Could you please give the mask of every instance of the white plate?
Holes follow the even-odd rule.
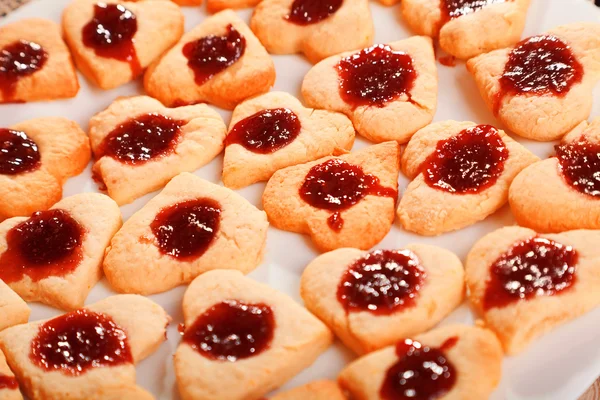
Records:
[[[563,400],[575,399],[585,391],[600,374],[600,308],[575,321],[564,325],[537,341],[526,351],[518,356],[505,359],[502,380],[492,399]],[[5,126],[35,117],[46,116],[64,116],[76,121],[85,129],[91,116],[107,107],[116,97],[143,93],[140,82],[134,82],[112,91],[102,91],[95,88],[80,75],[81,90],[75,99],[43,103],[0,105],[0,125]],[[290,295],[299,302],[299,278],[304,268],[318,254],[304,236],[269,228],[267,254],[263,263],[250,276]],[[182,322],[181,301],[185,286],[150,298],[164,307],[173,318],[168,334],[168,341],[153,355],[138,366],[137,382],[163,400],[178,399],[171,357],[180,339],[176,325]],[[435,120],[455,119],[498,124],[484,105],[471,78],[461,63],[455,68],[439,66],[439,105]],[[469,249],[481,236],[502,226],[515,224],[507,206],[486,220],[461,231],[434,238],[423,238],[403,231],[396,225],[378,247],[397,248],[412,242],[419,242],[437,245],[450,249],[464,259]],[[600,21],[600,11],[586,0],[533,0],[525,32],[525,36],[540,33],[560,24],[582,21]],[[282,388],[289,388],[321,378],[334,378],[344,365],[353,358],[353,354],[337,342],[310,367]],[[273,90],[283,90],[298,96],[302,78],[312,65],[300,56],[274,56],[278,79]],[[371,6],[376,24],[376,42],[382,43],[402,39],[411,35],[398,16],[397,7],[385,8],[372,1]],[[62,10],[70,0],[36,0],[22,7],[0,21],[3,24],[27,17],[45,17],[60,23]],[[67,181],[64,196],[97,190],[88,168],[81,175]],[[223,157],[219,158],[196,172],[197,176],[219,183]],[[185,7],[186,31],[201,22],[208,15],[203,8]],[[466,303],[449,316],[443,323],[472,323],[473,316]],[[259,208],[264,184],[256,184],[239,192]],[[553,143],[541,144],[516,138],[539,156],[546,157],[552,153]],[[93,303],[114,293],[103,280],[92,291],[86,303]],[[60,311],[33,303],[31,321],[59,315]],[[144,205],[156,193],[152,193],[123,208],[122,212],[125,219]],[[595,93],[595,104],[592,116],[600,115],[600,86]],[[399,179],[401,192],[406,186],[408,181],[402,174]],[[365,147],[369,143],[359,138],[354,149]],[[238,12],[246,21],[250,18],[251,10]],[[221,111],[228,124],[230,112]]]

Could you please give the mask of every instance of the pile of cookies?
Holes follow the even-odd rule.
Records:
[[[29,102],[75,97],[80,89],[76,69],[101,90],[110,90],[143,76],[144,95],[117,99],[90,119],[87,133],[74,122],[60,116],[33,118],[0,130],[0,399],[80,399],[153,399],[152,395],[136,385],[136,363],[153,353],[165,339],[170,316],[146,296],[184,285],[182,338],[173,358],[180,398],[187,400],[260,400],[310,366],[337,339],[359,356],[340,373],[337,382],[319,381],[270,397],[275,400],[487,399],[500,381],[502,357],[519,353],[544,333],[600,305],[600,118],[590,122],[594,86],[600,78],[600,23],[575,23],[521,40],[530,0],[403,0],[397,9],[417,36],[376,45],[369,0],[206,0],[211,16],[185,34],[181,6],[198,6],[202,0],[73,0],[62,13],[62,27],[43,19],[27,19],[0,26],[0,103]],[[537,141],[560,141],[553,156],[543,161],[498,127],[466,121],[432,122],[437,108],[438,82],[434,40],[449,56],[464,60],[486,104],[508,132]],[[305,268],[300,285],[304,307],[283,293],[244,276],[262,264],[269,227],[307,235],[321,254]],[[508,202],[519,226],[504,227],[479,239],[463,262],[447,249],[417,243],[394,249],[373,249],[397,223],[406,231],[430,237],[471,226],[498,211]],[[302,102],[289,93],[270,91],[276,77],[271,54],[303,53],[312,64],[301,86]],[[85,193],[63,198],[63,185],[90,163],[100,193]],[[435,326],[467,299],[481,319],[474,325]],[[67,312],[50,320],[30,322],[28,302],[40,302]],[[222,185],[191,174],[223,153]],[[88,294],[104,275],[118,294],[84,307]],[[120,207],[156,190],[161,191],[123,224]],[[265,181],[261,210],[234,191]],[[230,9],[255,6],[249,26]],[[357,134],[373,144],[351,152]],[[213,106],[233,111],[229,127]],[[411,180],[406,188],[397,187],[400,171]]]

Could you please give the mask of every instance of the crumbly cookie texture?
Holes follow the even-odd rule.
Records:
[[[8,93],[0,90],[0,103],[11,102],[27,102],[45,100],[52,100],[75,97],[79,89],[79,84],[74,65],[68,49],[61,36],[60,27],[52,21],[39,18],[31,18],[17,21],[0,27],[0,50],[12,44],[21,40],[38,44],[47,53],[48,57],[42,67],[30,75],[22,76],[18,79],[13,90]]]
[[[294,141],[272,153],[262,154],[246,149],[243,145],[234,143],[226,146],[223,164],[223,181],[226,186],[234,189],[241,188],[260,181],[268,180],[276,171],[286,167],[311,161],[330,155],[340,155],[351,149],[354,143],[355,133],[352,123],[345,115],[339,113],[321,110],[316,110],[304,107],[295,97],[283,92],[270,92],[239,104],[233,113],[229,129],[230,133],[237,123],[263,110],[282,108],[292,111],[298,118],[301,125],[300,132]]]
[[[419,342],[424,346],[439,348],[448,340],[455,341],[453,346],[443,351],[447,359],[454,367],[456,374],[456,380],[450,391],[444,394],[440,399],[449,400],[478,400],[488,398],[500,381],[503,354],[501,346],[494,334],[489,330],[475,326],[457,325],[451,325],[432,330],[428,332],[411,338]],[[376,400],[381,398],[380,391],[388,369],[398,361],[395,346],[390,346],[362,357],[348,365],[338,376],[338,380],[341,386],[357,399]]]
[[[358,259],[367,253],[358,249],[344,248],[329,252],[318,257],[309,264],[302,275],[301,284],[301,295],[308,309],[326,323],[342,341],[346,345],[358,354],[364,354],[391,345],[404,338],[425,332],[435,326],[462,302],[464,293],[464,274],[462,264],[454,254],[444,249],[427,245],[414,244],[405,247],[417,256],[426,274],[425,282],[416,295],[414,304],[391,313],[380,315],[365,311],[346,310],[338,299],[337,292],[341,281],[348,268]]]
[[[26,301],[37,301],[60,309],[71,310],[82,307],[91,289],[102,278],[102,262],[105,250],[113,236],[121,226],[122,222],[120,211],[116,203],[107,196],[96,193],[83,193],[65,198],[54,205],[51,209],[58,209],[67,211],[69,215],[83,227],[85,233],[82,239],[81,247],[83,256],[81,260],[74,271],[63,276],[51,276],[35,281],[25,273],[20,281],[7,283],[11,288]],[[28,219],[28,217],[15,217],[0,223],[0,255],[7,250],[7,235],[10,230]]]
[[[412,30],[419,34],[438,38],[441,48],[451,55],[461,59],[468,59],[483,53],[513,45],[519,41],[525,25],[527,11],[531,0],[514,0],[489,4],[473,12],[448,20],[440,5],[440,0],[404,0],[401,4],[401,10],[403,18]]]
[[[263,195],[263,207],[274,227],[280,229],[309,235],[317,248],[322,251],[328,251],[344,247],[353,247],[366,250],[379,243],[391,228],[394,218],[395,197],[368,195],[352,206],[339,212],[344,222],[341,230],[337,231],[330,227],[328,221],[334,211],[313,207],[301,198],[299,192],[311,168],[333,159],[338,159],[355,166],[359,166],[364,173],[378,178],[380,185],[396,191],[399,168],[400,149],[396,142],[388,142],[368,147],[359,151],[338,157],[326,157],[319,160],[282,169],[276,172],[268,182]]]
[[[105,185],[108,195],[120,205],[127,204],[144,195],[161,188],[175,176],[182,172],[191,172],[210,162],[223,150],[226,133],[226,127],[220,115],[214,110],[203,104],[173,108],[164,107],[159,101],[147,96],[137,96],[128,98],[118,98],[105,110],[92,117],[89,124],[89,133],[92,149],[96,155],[93,170]],[[99,155],[104,139],[116,128],[130,120],[148,114],[156,114],[183,122],[172,151],[155,157],[142,163],[130,164],[111,157]]]
[[[4,386],[0,388],[0,399],[5,400],[23,400],[22,395],[18,387],[14,388],[12,387]],[[6,362],[5,356],[2,351],[0,351],[0,378],[14,378],[14,374]]]
[[[77,123],[61,117],[42,117],[21,122],[11,126],[7,129],[24,132],[30,140],[36,143],[40,155],[41,165],[33,170],[12,175],[0,174],[0,220],[12,217],[29,215],[36,211],[48,209],[62,198],[62,187],[66,180],[81,173],[87,165],[90,159],[90,146],[87,136]]]
[[[514,180],[509,190],[509,200],[512,212],[518,224],[535,230],[539,232],[559,232],[577,229],[600,229],[600,198],[591,196],[574,189],[567,181],[562,171],[558,158],[552,157],[532,165],[523,170]],[[592,123],[584,121],[564,137],[561,144],[566,145],[584,140],[594,144],[600,143],[600,118],[596,118]]]
[[[133,383],[127,383],[129,384],[110,386],[105,386],[101,387],[88,398],[91,400],[155,400],[154,396],[147,391]]]
[[[140,73],[162,54],[179,40],[183,33],[184,27],[184,19],[180,8],[175,4],[169,1],[145,1],[135,2],[110,0],[102,2],[108,4],[120,4],[130,11],[135,15],[137,23],[137,30],[132,39],[135,55],[130,56],[138,59],[140,70],[135,72],[129,62],[97,55],[94,49],[86,46],[83,37],[83,29],[94,17],[94,9],[97,0],[74,0],[63,12],[62,23],[65,39],[72,53],[78,68],[86,77],[99,87],[106,90],[116,88],[138,77]]]
[[[212,269],[235,269],[248,274],[261,263],[265,249],[268,223],[265,213],[256,208],[241,196],[226,188],[209,182],[189,173],[183,173],[174,178],[161,193],[148,202],[143,208],[126,221],[123,227],[112,240],[104,261],[104,272],[112,287],[120,292],[146,294],[162,292],[191,281],[199,275]],[[221,208],[219,227],[214,238],[205,252],[196,258],[188,259],[178,259],[160,251],[156,244],[157,240],[150,226],[162,209],[182,202],[200,198],[207,198],[218,202]]]
[[[344,58],[358,53],[356,51],[343,53],[338,55],[329,57],[315,65],[305,76],[302,86],[302,95],[309,107],[341,112],[347,115],[352,121],[356,129],[357,133],[374,142],[382,142],[394,140],[405,144],[415,132],[427,125],[432,121],[437,105],[437,97],[438,83],[436,63],[431,39],[423,36],[415,36],[410,38],[387,44],[394,51],[406,52],[410,57],[417,75],[413,86],[409,93],[410,97],[403,93],[398,99],[385,103],[382,107],[374,106],[362,106],[354,107],[343,100],[340,94],[340,85],[336,65]]]
[[[539,141],[550,141],[559,139],[589,117],[593,100],[592,90],[600,78],[600,23],[574,23],[554,28],[546,33],[557,37],[567,43],[579,63],[584,67],[582,81],[574,84],[566,94],[560,97],[552,94],[542,95],[508,95],[503,97],[496,107],[496,103],[500,92],[500,80],[513,48],[496,50],[470,59],[467,63],[467,68],[473,76],[486,105],[491,110],[497,110],[497,117],[510,131],[527,138]]]
[[[516,243],[533,238],[538,234],[531,229],[514,226],[502,228],[485,236],[476,243],[469,253],[465,264],[467,285],[469,289],[469,297],[476,310],[483,316],[487,327],[494,331],[502,343],[505,352],[509,355],[514,355],[523,351],[536,339],[559,325],[574,319],[592,310],[600,304],[600,253],[598,246],[600,235],[599,231],[577,230],[556,234],[545,234],[540,236],[573,248],[579,254],[575,272],[575,281],[572,286],[557,294],[537,296],[511,303],[503,307],[495,307],[484,311],[483,302],[492,264]]]
[[[306,399],[315,400],[346,400],[346,398],[336,382],[325,380],[320,380],[283,392],[269,398],[271,400],[308,400]]]
[[[430,186],[426,183],[422,170],[422,165],[430,154],[434,152],[439,142],[456,136],[466,129],[478,126],[472,122],[445,121],[432,124],[418,131],[411,139],[401,157],[402,171],[412,180],[402,195],[398,206],[397,213],[400,223],[404,229],[421,235],[432,236],[464,228],[484,219],[498,210],[507,202],[509,187],[517,174],[525,168],[540,159],[501,130],[497,130],[509,153],[508,158],[504,163],[504,169],[493,186],[473,194],[450,193]]]
[[[221,11],[227,9],[233,9],[248,8],[253,7],[257,5],[264,0],[206,0],[207,8],[208,11],[213,13]]]
[[[174,362],[179,392],[183,400],[229,400],[258,399],[274,389],[282,385],[304,369],[310,366],[320,354],[328,348],[332,341],[332,334],[324,324],[286,295],[266,285],[256,282],[236,271],[215,270],[207,273],[195,279],[186,291],[183,301],[183,312],[186,326],[190,327],[198,317],[216,304],[226,301],[236,301],[248,304],[264,304],[271,307],[275,321],[273,337],[268,348],[256,355],[233,362],[213,360],[202,355],[185,342],[180,343],[175,354]]]
[[[253,96],[267,92],[273,85],[275,81],[275,68],[273,62],[265,49],[246,24],[231,10],[225,10],[206,19],[199,25],[185,34],[177,44],[152,65],[149,68],[144,77],[144,85],[146,92],[168,106],[207,102],[226,109],[232,109],[240,102]],[[188,65],[188,61],[182,51],[185,44],[212,35],[224,35],[230,25],[244,37],[246,44],[244,54],[235,62],[224,70],[213,76],[201,85],[196,84],[194,72]]]
[[[30,313],[30,309],[24,300],[15,293],[7,284],[0,280],[0,331],[12,326],[27,323]]]
[[[29,398],[44,400],[63,400],[67,398],[75,400],[87,400],[102,387],[129,385],[135,385],[135,364],[153,353],[166,338],[166,326],[169,322],[170,318],[160,306],[145,297],[133,295],[115,295],[84,308],[90,311],[106,315],[112,319],[126,334],[126,338],[134,362],[105,367],[96,367],[77,375],[64,374],[60,371],[47,371],[34,364],[30,357],[32,340],[37,336],[40,325],[47,321],[38,321],[10,328],[0,333],[0,349],[4,351],[9,365],[17,377],[23,391]]]
[[[255,9],[250,24],[251,28],[270,53],[275,54],[283,54],[304,53],[311,62],[315,63],[327,57],[347,51],[366,47],[373,44],[374,34],[374,28],[368,0],[357,0],[343,3],[337,11],[321,21],[312,24],[304,25],[295,24],[288,19],[294,0],[262,0]]]

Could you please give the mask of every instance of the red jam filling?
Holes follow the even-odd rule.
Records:
[[[6,389],[15,390],[19,388],[18,382],[17,381],[15,377],[9,376],[4,375],[0,373],[0,389]]]
[[[295,0],[292,4],[290,14],[286,17],[289,21],[299,25],[308,25],[316,23],[326,19],[339,10],[343,3],[343,0]]]
[[[440,6],[442,11],[443,19],[448,20],[456,18],[476,12],[487,6],[493,4],[506,2],[508,0],[440,0]]]
[[[186,329],[182,340],[206,358],[215,360],[232,362],[257,355],[269,348],[274,335],[275,323],[273,311],[267,304],[247,304],[235,301],[226,301],[215,305],[198,317],[191,327]]]
[[[569,185],[578,191],[592,197],[600,198],[600,143],[593,143],[583,139],[580,141],[556,146],[556,150],[562,175]]]
[[[2,128],[0,128],[0,174],[7,175],[13,175],[33,171],[40,167],[41,163],[41,156],[37,144],[27,136],[25,132]]]
[[[10,101],[14,95],[17,83],[20,78],[28,76],[34,73],[42,68],[48,59],[48,54],[38,43],[20,40],[9,44],[0,50],[0,91],[3,95],[5,101]]]

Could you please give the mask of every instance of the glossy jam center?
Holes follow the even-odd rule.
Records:
[[[301,128],[301,124],[299,119],[295,113],[288,109],[284,108],[277,108],[260,111],[242,120],[235,125],[227,137],[227,145],[234,144],[239,144],[250,151],[261,154],[267,154],[272,153],[284,147],[293,142],[300,132]]]
[[[173,151],[177,143],[182,127],[186,121],[174,120],[165,116],[157,114],[146,114],[130,119],[110,132],[103,140],[98,152],[99,156],[108,156],[127,164],[139,164],[167,154]]]
[[[32,340],[30,358],[35,365],[48,371],[57,370],[66,375],[77,376],[93,368],[105,367],[134,362],[131,353],[126,334],[111,318],[103,314],[82,309],[58,317],[44,323],[40,326],[37,336]]]
[[[389,314],[403,308],[412,306],[424,282],[426,275],[417,256],[409,250],[378,250],[369,253],[353,263],[344,274],[338,287],[337,298],[347,311],[367,311],[377,314]]]
[[[210,35],[185,44],[182,50],[183,54],[188,60],[188,65],[194,72],[196,85],[201,85],[217,74],[224,70],[233,64],[244,55],[246,47],[246,40],[231,24],[227,28],[227,32],[225,36]]]
[[[600,143],[593,143],[584,139],[577,142],[556,146],[557,155],[560,165],[560,170],[564,178],[573,188],[582,193],[596,198],[600,198]]]
[[[403,94],[410,98],[410,92],[413,87],[417,75],[411,56],[401,51],[396,51],[385,45],[375,45],[360,52],[342,59],[336,66],[339,77],[339,87],[340,95],[344,101],[354,107],[365,106],[373,106],[382,107],[388,102],[395,100]]]
[[[440,4],[443,15],[448,19],[452,19],[457,18],[461,16],[473,13],[489,5],[499,3],[503,3],[508,0],[440,0]]]
[[[19,386],[17,381],[15,377],[11,376],[7,376],[0,373],[0,390],[4,389],[8,389],[13,390],[18,389]]]
[[[12,99],[18,80],[23,77],[30,75],[41,69],[48,59],[48,55],[44,49],[38,43],[22,40],[11,43],[0,50],[0,91],[3,95],[5,101]]]
[[[408,339],[399,343],[395,349],[399,360],[389,368],[380,390],[380,395],[383,400],[433,400],[441,397],[452,389],[456,381],[457,373],[454,366],[448,359],[445,352],[456,344],[458,338],[449,338],[440,348],[429,347]]]
[[[504,170],[504,163],[508,159],[509,153],[499,133],[494,127],[487,125],[479,125],[462,131],[457,135],[437,143],[436,149],[425,161],[421,167],[426,183],[431,187],[452,193],[464,194],[469,193],[477,193],[493,185]]]
[[[487,286],[483,303],[485,309],[497,307],[503,307],[513,302],[538,296],[545,296],[557,294],[571,287],[576,279],[576,267],[578,260],[578,253],[571,247],[546,238],[536,237],[518,243],[494,262],[490,269],[491,273]]]
[[[162,209],[157,215],[151,225],[151,229],[156,239],[156,244],[162,253],[179,259],[196,258],[202,255],[207,250],[214,240],[220,225],[221,211],[220,204],[216,201],[207,197],[181,202]]]
[[[79,264],[83,256],[81,246],[85,232],[83,227],[66,211],[58,209],[36,212],[28,219],[9,230],[7,234],[7,249],[0,257],[0,278],[8,283],[21,280],[25,274],[35,282],[50,276],[63,276],[74,271]]]
[[[193,325],[186,330],[183,337],[184,341],[205,357],[216,360],[232,362],[257,355],[269,348],[275,330],[275,321],[272,309],[264,304],[246,304],[234,301],[227,301],[215,305],[197,318]]]
[[[286,17],[289,21],[299,25],[307,25],[319,22],[327,18],[339,10],[343,3],[343,0],[295,0],[292,4],[290,14]]]
[[[31,171],[37,169],[41,164],[41,157],[36,143],[27,136],[25,132],[2,128],[0,128],[0,174],[9,175],[13,175]]]
[[[99,3],[94,5],[94,17],[84,27],[82,31],[82,38],[85,46],[93,49],[96,55],[101,57],[110,58],[129,63],[133,76],[139,75],[142,71],[136,52],[133,39],[138,29],[137,20],[135,14],[121,4],[111,4]]]

